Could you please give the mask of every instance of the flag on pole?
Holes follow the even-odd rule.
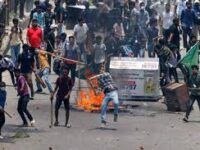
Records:
[[[191,66],[194,65],[198,65],[199,55],[199,45],[200,47],[199,43],[200,44],[198,41],[195,45],[190,48],[190,49],[183,58],[179,61],[178,66],[179,66],[183,73],[184,74],[188,76],[189,75],[190,75],[191,70]]]

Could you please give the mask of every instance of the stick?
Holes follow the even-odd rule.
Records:
[[[12,116],[7,112],[3,109],[0,109],[0,111],[1,111],[6,114],[9,118],[12,118]]]
[[[39,52],[43,52],[47,54],[55,57],[61,60],[64,60],[73,62],[78,63],[83,65],[87,65],[85,63],[78,61],[66,58],[59,56],[57,56],[53,53],[48,52],[44,50],[40,50],[42,49],[38,50],[40,49],[36,50]]]
[[[53,101],[51,101],[51,128],[53,125]]]
[[[34,71],[33,70],[36,80],[43,86],[41,87],[46,88],[46,84],[44,82],[39,76],[40,75],[36,75],[38,74]]]
[[[51,117],[50,122],[50,126],[48,127],[52,128],[53,126],[53,99],[49,100],[51,101],[50,112],[50,119]]]

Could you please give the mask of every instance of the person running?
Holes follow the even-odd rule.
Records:
[[[189,79],[188,85],[190,89],[191,87],[191,91],[188,104],[186,114],[184,118],[183,117],[183,121],[188,122],[188,119],[191,111],[193,107],[193,105],[195,101],[196,100],[197,100],[199,108],[200,108],[200,94],[199,90],[200,84],[200,78],[199,67],[197,65],[193,65],[191,66],[192,72],[192,73]]]
[[[49,66],[47,55],[45,51],[37,51],[38,55],[39,68],[37,73],[42,80],[44,81],[47,86],[50,93],[54,92],[53,91],[52,86],[49,79],[50,68],[50,64]],[[36,82],[37,88],[36,93],[40,93],[42,92],[42,88],[40,83],[37,79]]]
[[[102,123],[101,127],[105,127],[107,122],[106,119],[106,114],[108,103],[112,100],[114,104],[114,117],[113,121],[116,122],[117,122],[118,118],[118,110],[119,102],[117,88],[110,74],[111,73],[104,72],[101,74],[99,74],[90,78],[90,80],[95,79],[93,78],[97,78],[100,86],[101,88],[104,92],[105,96],[102,103],[101,108],[101,123]]]
[[[57,79],[56,81],[56,85],[54,90],[51,96],[51,100],[53,100],[53,98],[56,92],[57,92],[56,98],[55,109],[55,121],[54,125],[57,126],[59,125],[58,117],[59,111],[60,105],[61,107],[62,102],[64,102],[65,109],[66,113],[66,119],[65,126],[68,128],[72,127],[70,126],[72,125],[68,123],[70,111],[70,103],[69,101],[71,92],[74,84],[73,85],[73,81],[69,76],[68,78],[69,71],[67,67],[63,68],[62,73]]]
[[[4,108],[5,106],[7,93],[5,89],[6,85],[5,82],[0,82],[0,139],[4,139],[3,138],[1,130],[5,123],[5,119]]]
[[[18,62],[18,66],[17,68],[21,67],[20,68],[20,70],[22,74],[25,78],[29,86],[31,93],[31,98],[29,99],[34,99],[34,91],[32,79],[32,73],[34,69],[34,56],[30,51],[30,47],[26,44],[24,44],[23,47],[23,52],[19,55]]]
[[[26,80],[23,75],[21,75],[20,69],[15,69],[15,74],[17,81],[17,90],[19,98],[18,103],[17,109],[20,116],[23,122],[22,127],[28,127],[28,123],[25,116],[26,113],[26,115],[30,121],[31,126],[34,126],[35,122],[35,121],[32,116],[28,110],[27,105],[28,107],[29,97],[29,93],[27,84]]]

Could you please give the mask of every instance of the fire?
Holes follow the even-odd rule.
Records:
[[[86,69],[84,75],[90,87],[88,89],[80,90],[79,93],[77,101],[77,107],[86,111],[92,112],[93,111],[99,111],[101,109],[101,105],[104,98],[104,93],[99,91],[99,84],[97,78],[95,78],[91,80],[89,79],[94,75],[90,69]],[[109,103],[109,106],[113,107],[112,103]]]
[[[79,94],[79,99],[77,101],[77,105],[78,107],[87,111],[97,111],[101,109],[101,104],[103,100],[104,96],[104,94],[105,93],[101,92],[97,94],[95,94],[94,90],[91,88],[90,88],[86,90],[81,90]]]

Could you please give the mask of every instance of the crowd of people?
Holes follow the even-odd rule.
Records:
[[[13,85],[17,87],[17,91],[19,96],[18,110],[23,122],[23,126],[29,126],[24,114],[26,114],[32,126],[35,122],[27,107],[29,99],[34,99],[35,93],[41,93],[45,87],[47,87],[52,101],[56,92],[57,92],[55,108],[55,126],[59,125],[58,116],[58,112],[62,102],[64,102],[66,113],[66,119],[65,126],[72,127],[68,122],[69,118],[69,102],[70,94],[75,83],[77,67],[77,63],[81,62],[94,69],[95,74],[101,74],[96,76],[101,83],[105,96],[102,107],[101,121],[105,126],[106,122],[106,111],[109,100],[113,100],[115,105],[114,121],[117,121],[118,107],[118,100],[117,89],[113,82],[110,74],[101,72],[109,72],[109,65],[111,56],[126,57],[149,57],[151,58],[158,57],[160,64],[161,86],[165,85],[171,81],[180,82],[176,70],[178,62],[181,58],[181,39],[183,39],[183,47],[188,51],[197,42],[200,31],[200,4],[199,0],[191,1],[180,0],[173,2],[161,0],[157,1],[120,0],[86,1],[88,0],[77,1],[67,1],[55,0],[54,5],[48,0],[42,2],[35,0],[34,7],[30,13],[28,26],[25,32],[26,40],[23,39],[24,32],[20,27],[18,18],[13,18],[13,24],[10,35],[10,45],[11,57],[0,55],[0,96],[2,100],[0,100],[1,111],[4,107],[6,98],[5,85],[2,79],[2,73],[7,69],[10,73]],[[68,4],[83,4],[85,8],[81,13],[74,17],[78,18],[77,22],[74,26],[73,31],[73,35],[67,35],[66,28],[70,22],[68,16],[72,15],[67,9]],[[53,71],[59,76],[56,81],[55,89],[53,89],[49,76]],[[36,91],[34,88],[32,78],[33,73],[36,77]],[[96,6],[96,14],[89,8],[92,4]],[[4,117],[0,118],[0,122],[5,122],[4,114],[0,113]],[[67,75],[71,71],[71,78]],[[62,6],[65,2],[66,8]]]

